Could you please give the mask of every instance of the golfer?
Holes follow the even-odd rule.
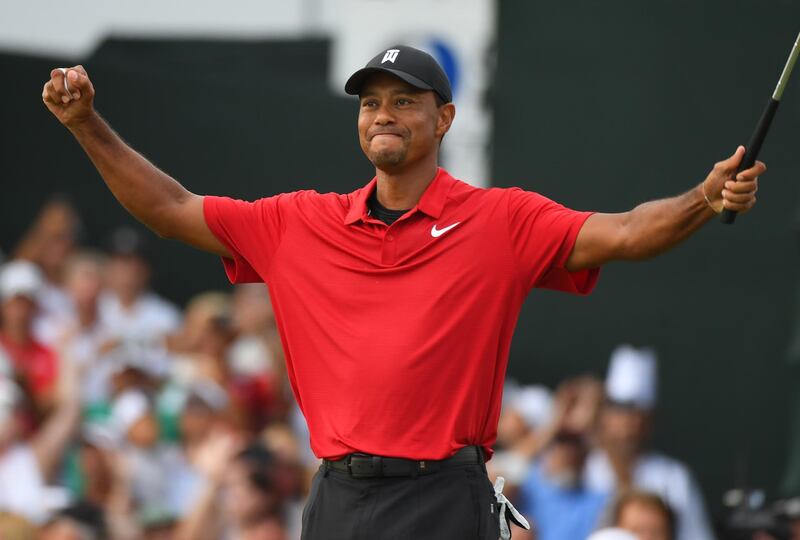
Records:
[[[640,260],[658,255],[682,241],[725,208],[744,213],[754,205],[758,175],[767,170],[762,162],[736,175],[745,148],[715,165],[704,181],[680,196],[646,203],[624,213],[608,214],[572,211],[538,194],[517,189],[479,189],[457,179],[438,166],[440,143],[454,121],[456,111],[447,77],[432,57],[411,47],[398,46],[381,52],[346,82],[346,92],[359,96],[358,135],[362,150],[375,167],[375,177],[362,188],[346,194],[299,191],[248,202],[221,197],[194,195],[125,144],[93,108],[94,88],[84,68],[54,69],[42,95],[47,107],[81,144],[116,198],[131,214],[162,237],[176,239],[220,256],[231,282],[265,282],[269,288],[284,348],[291,387],[308,424],[313,452],[324,460],[314,480],[303,518],[303,540],[458,540],[507,538],[512,511],[488,479],[484,463],[492,454],[510,343],[523,300],[534,286],[587,295],[595,285],[601,264],[614,260]]]

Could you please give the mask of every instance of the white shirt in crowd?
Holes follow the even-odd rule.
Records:
[[[121,346],[126,350],[137,355],[137,361],[146,363],[148,368],[155,373],[165,373],[167,358],[162,344],[165,336],[177,330],[181,322],[180,312],[174,305],[151,292],[141,295],[130,308],[124,308],[115,295],[106,292],[101,296],[99,304],[99,315],[101,323],[111,336],[121,341]]]
[[[688,468],[682,462],[654,452],[648,452],[639,458],[633,472],[634,487],[660,495],[675,512],[677,520],[677,540],[715,540],[706,512],[702,495]],[[589,489],[608,492],[614,492],[616,481],[615,476],[609,460],[604,452],[596,450],[588,457],[584,472],[584,482]]]
[[[17,514],[35,523],[41,523],[47,516],[42,500],[45,488],[36,458],[31,448],[24,444],[17,444],[0,453],[0,510]]]

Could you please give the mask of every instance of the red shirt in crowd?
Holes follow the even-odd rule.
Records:
[[[352,452],[418,459],[444,459],[465,445],[481,445],[489,456],[495,439],[510,343],[522,303],[533,286],[585,294],[595,286],[598,269],[570,273],[564,268],[580,229],[590,213],[572,211],[540,195],[518,189],[476,189],[440,169],[417,205],[390,226],[369,216],[367,200],[376,187],[376,179],[350,195],[301,191],[248,202],[218,197],[204,197],[205,220],[217,238],[227,246],[234,259],[223,259],[229,279],[235,283],[263,281],[268,285],[286,357],[288,376],[298,403],[308,423],[312,449],[318,457],[336,459]]]
[[[32,339],[23,345],[10,340],[0,332],[0,356],[7,356],[16,372],[20,377],[37,402],[47,401],[53,391],[58,371],[58,360],[54,351],[48,347]]]

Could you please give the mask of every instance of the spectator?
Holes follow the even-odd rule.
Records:
[[[494,456],[486,465],[491,479],[502,475],[506,481],[504,491],[511,500],[527,473],[531,458],[538,453],[540,444],[535,442],[531,448],[530,440],[541,441],[547,437],[539,437],[544,428],[551,425],[553,404],[553,398],[549,389],[542,386],[529,386],[521,388],[510,382],[504,390],[504,403],[498,425],[497,445]]]
[[[125,353],[136,357],[149,365],[148,371],[162,375],[166,371],[167,363],[164,345],[165,337],[178,329],[180,322],[180,313],[173,305],[149,290],[150,270],[143,238],[133,229],[123,228],[113,232],[111,243],[111,256],[106,273],[108,290],[100,299],[99,310],[101,322]]]
[[[234,540],[287,540],[284,524],[284,501],[274,482],[276,462],[272,454],[260,445],[253,445],[243,448],[241,442],[235,436],[225,433],[217,433],[208,439],[198,459],[198,466],[206,476],[207,484],[190,515],[180,524],[176,536],[176,540],[216,540],[220,538],[230,538]]]
[[[99,299],[102,291],[106,259],[102,254],[90,251],[82,251],[72,256],[65,267],[64,286],[73,307],[71,316],[51,319],[49,333],[53,336],[51,340],[70,358],[79,363],[85,375],[81,389],[82,398],[90,417],[104,415],[111,397],[110,380],[114,366],[108,353],[114,348],[116,344],[109,331],[102,323],[99,316]]]
[[[191,385],[195,381],[208,381],[226,390],[231,399],[231,411],[240,427],[254,434],[266,426],[269,420],[281,416],[285,407],[276,404],[280,401],[280,383],[275,378],[278,374],[274,371],[263,372],[253,369],[236,372],[232,367],[227,353],[235,335],[232,325],[231,296],[220,292],[206,292],[192,298],[187,307],[183,326],[170,342],[176,357],[173,368],[173,382],[179,385]]]
[[[653,410],[656,402],[656,356],[651,350],[639,350],[626,345],[618,348],[613,352],[606,384],[607,400],[601,415],[600,441],[602,448],[592,453],[588,460],[585,473],[586,483],[591,489],[608,493],[633,487],[658,494],[675,510],[677,519],[676,540],[712,540],[713,536],[706,514],[702,497],[688,468],[681,462],[648,449],[646,445],[651,431]]]
[[[63,317],[71,312],[70,302],[62,286],[64,267],[76,245],[81,228],[80,219],[72,205],[64,199],[54,198],[43,206],[32,225],[15,248],[12,258],[31,261],[43,272],[44,276],[38,299],[41,311],[36,327],[38,337],[39,322],[45,322],[50,316]]]
[[[132,389],[124,392],[116,398],[111,409],[110,426],[114,435],[119,439],[118,452],[128,468],[129,492],[133,506],[133,511],[143,516],[151,516],[157,513],[177,517],[181,512],[181,499],[175,492],[182,485],[180,477],[188,467],[178,447],[159,441],[159,425],[150,399],[141,391]]]
[[[608,499],[607,494],[586,488],[583,482],[583,470],[595,424],[599,402],[598,381],[585,377],[567,381],[561,385],[556,395],[552,423],[541,431],[537,439],[527,443],[533,454],[534,461],[520,488],[520,510],[536,523],[537,540],[584,540],[598,525]]]
[[[0,268],[0,359],[0,372],[12,370],[20,377],[26,389],[32,394],[38,415],[46,413],[52,405],[58,368],[58,360],[54,351],[41,343],[33,336],[33,325],[38,307],[37,299],[42,287],[42,274],[34,264],[26,261],[13,261]]]
[[[53,410],[29,439],[24,438],[19,424],[21,409],[24,405],[22,390],[9,379],[0,377],[0,488],[0,510],[13,512],[33,522],[41,522],[47,517],[46,496],[46,486],[54,478],[66,447],[77,427],[80,415],[80,400],[77,387],[77,375],[74,369],[66,368],[60,371],[59,389]]]
[[[254,404],[266,413],[261,419],[255,419],[261,428],[269,420],[285,417],[295,403],[286,377],[284,356],[267,287],[262,284],[246,284],[234,287],[232,309],[232,324],[236,337],[227,352],[228,363],[232,373],[244,389],[248,387],[269,389],[268,403]]]
[[[675,516],[671,508],[657,495],[645,492],[632,490],[624,493],[617,499],[612,510],[612,517],[613,525],[620,528],[631,532],[637,536],[639,540],[675,540]]]

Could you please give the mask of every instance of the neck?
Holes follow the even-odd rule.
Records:
[[[419,201],[428,186],[437,174],[437,164],[434,155],[432,160],[426,160],[417,164],[404,167],[400,170],[384,170],[376,169],[377,183],[377,198],[379,203],[388,209],[397,210],[405,210],[413,208]]]
[[[117,297],[122,307],[127,310],[132,308],[135,304],[140,295],[137,291],[122,290],[118,292]]]

